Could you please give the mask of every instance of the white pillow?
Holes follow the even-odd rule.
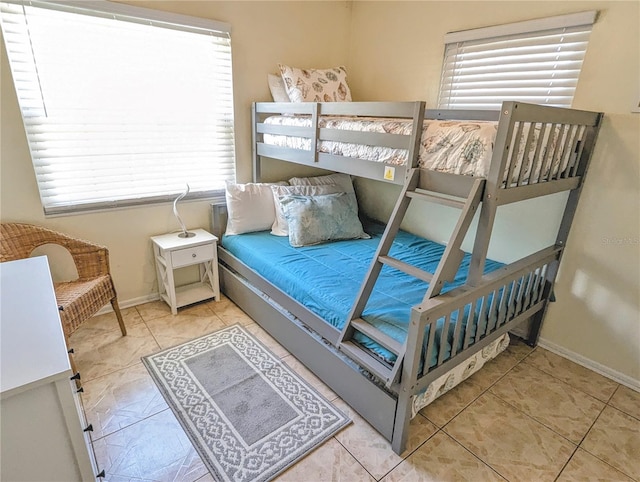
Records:
[[[354,190],[351,178],[348,174],[340,173],[335,173],[330,175],[300,178],[291,178],[288,182],[292,185],[325,185],[336,184],[341,187],[343,192],[354,193]]]
[[[286,182],[278,183],[256,183],[238,184],[227,181],[225,192],[228,216],[226,235],[235,235],[250,232],[268,230],[273,225],[275,218],[275,210],[271,185],[286,185]]]
[[[284,196],[291,195],[314,196],[344,192],[341,187],[336,184],[328,184],[326,185],[306,185],[288,186],[284,185],[270,186],[273,193],[275,209],[275,220],[272,226],[271,234],[278,236],[289,236],[288,223],[283,210],[281,200]]]
[[[284,82],[281,76],[273,74],[268,74],[268,83],[272,98],[274,102],[290,102]]]
[[[352,100],[351,93],[347,83],[347,76],[345,67],[342,66],[329,69],[302,69],[278,64],[283,81],[289,98],[291,102],[348,102]]]

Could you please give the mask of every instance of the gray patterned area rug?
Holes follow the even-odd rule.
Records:
[[[286,469],[350,422],[348,418],[280,360],[241,326],[236,325],[141,359],[214,478],[223,481],[268,481]]]

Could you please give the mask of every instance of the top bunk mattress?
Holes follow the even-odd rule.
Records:
[[[418,167],[447,173],[483,177],[488,175],[498,123],[493,121],[468,121],[430,120],[424,120],[418,160]],[[318,118],[318,127],[356,131],[410,135],[412,128],[412,120],[408,119],[332,116],[323,116]],[[319,142],[319,152],[368,160],[397,166],[407,164],[407,150],[394,148],[323,140]],[[311,139],[307,138],[264,133],[264,144],[307,150],[311,150]],[[311,117],[299,116],[271,116],[264,120],[265,124],[301,127],[311,127]]]
[[[252,269],[324,320],[339,329],[343,327],[377,248],[384,229],[380,224],[365,224],[365,230],[372,238],[340,241],[298,248],[291,247],[287,237],[274,236],[267,231],[222,237],[222,246]],[[427,283],[384,265],[365,310],[362,318],[399,342],[403,343],[407,335],[411,308],[421,303],[428,287]],[[388,255],[433,273],[444,252],[445,246],[400,230]],[[443,293],[465,283],[471,255],[466,253],[454,281],[445,285]],[[385,360],[392,362],[395,356],[373,341],[358,334],[359,342]],[[485,272],[492,271],[504,265],[487,259]],[[450,330],[454,329],[456,320],[452,318]],[[438,324],[437,337],[442,325],[442,319]],[[436,365],[435,353],[430,366]],[[466,324],[467,312],[462,322]]]

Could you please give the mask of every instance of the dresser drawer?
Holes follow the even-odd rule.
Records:
[[[185,266],[213,259],[214,257],[214,244],[209,244],[200,246],[192,247],[176,250],[171,253],[172,264],[174,268]]]

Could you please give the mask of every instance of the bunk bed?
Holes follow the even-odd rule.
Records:
[[[232,242],[223,238],[219,251],[221,286],[224,293],[326,383],[392,443],[393,450],[399,454],[405,450],[410,420],[431,392],[451,388],[448,375],[455,369],[469,372],[479,357],[493,356],[503,348],[508,331],[529,320],[528,344],[536,345],[547,306],[553,296],[553,286],[602,119],[599,113],[505,101],[500,111],[425,110],[424,102],[346,102],[342,103],[256,103],[252,105],[254,181],[261,181],[262,158],[271,158],[401,185],[400,194],[386,227],[364,226],[374,239],[354,242],[366,263],[357,291],[347,296],[349,309],[338,312],[342,320],[323,320],[324,313],[271,278],[269,265],[261,266],[232,248]],[[555,244],[506,265],[487,260],[487,251],[498,206],[564,191],[570,191]],[[459,131],[461,125],[485,123],[493,130],[486,161],[469,176],[468,166],[430,164],[428,125],[432,120]],[[425,247],[430,256],[437,251],[437,261],[422,262],[419,256],[403,257],[401,246],[418,242],[399,229],[410,203],[417,200],[442,204],[459,209],[459,218],[446,245]],[[422,289],[416,303],[405,307],[403,333],[392,332],[373,322],[367,303],[379,303],[380,293],[393,288],[384,278],[392,271],[409,278],[397,283]],[[460,246],[478,209],[480,213],[472,253],[464,253]],[[213,206],[212,226],[216,235],[224,234],[226,206]],[[263,238],[263,244],[245,251],[264,251],[278,265],[268,233],[253,233],[248,237]],[[358,146],[374,146],[382,151],[369,155]],[[352,121],[362,121],[372,129],[353,127]],[[344,279],[336,279],[333,285],[346,286]]]

